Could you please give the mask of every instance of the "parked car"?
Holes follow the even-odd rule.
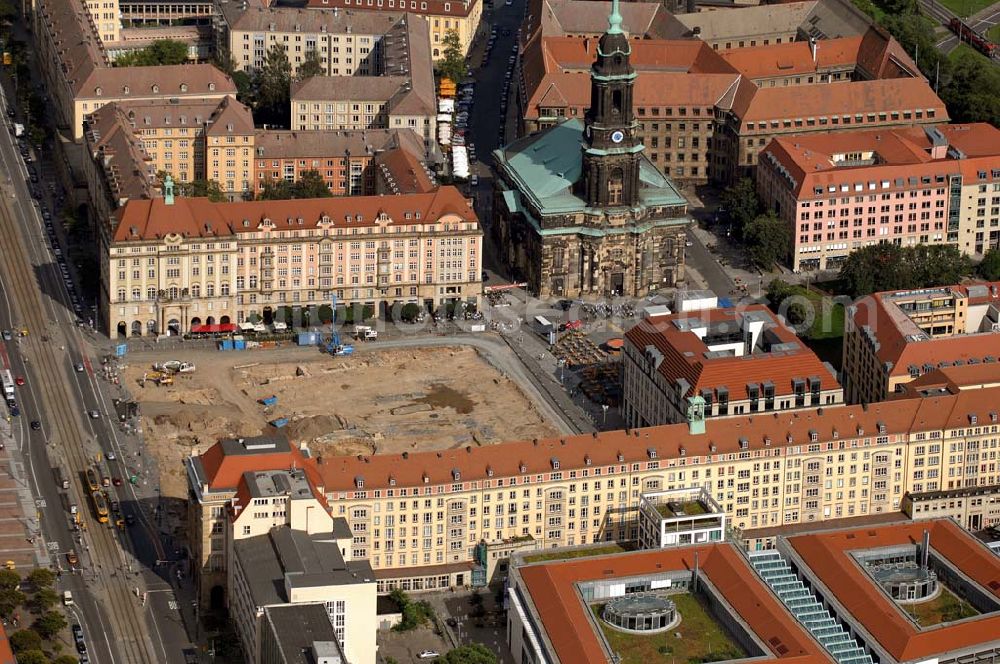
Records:
[[[435,658],[440,656],[438,652],[430,650],[424,650],[419,653],[418,656],[419,659],[428,659]]]

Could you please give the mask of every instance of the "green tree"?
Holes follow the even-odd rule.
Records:
[[[865,295],[884,290],[893,290],[913,287],[913,279],[909,262],[905,260],[905,251],[901,246],[890,243],[881,243],[857,249],[850,253],[841,268],[839,276],[847,293],[855,297]]]
[[[915,245],[906,249],[906,257],[910,264],[915,287],[956,284],[973,271],[971,260],[966,256],[954,245]]]
[[[397,589],[390,593],[390,598],[400,607],[402,616],[401,622],[393,628],[396,631],[408,631],[426,624],[434,615],[433,609],[427,601],[414,602],[401,590]]]
[[[30,607],[33,612],[37,614],[42,614],[50,609],[57,604],[59,600],[59,596],[56,591],[50,588],[43,588],[34,593],[30,601]]]
[[[264,64],[256,73],[255,82],[257,110],[261,114],[261,120],[287,127],[289,116],[289,101],[291,78],[291,67],[285,48],[280,44],[274,44],[267,52]]]
[[[743,237],[746,227],[758,216],[761,207],[758,199],[755,185],[753,180],[749,178],[742,178],[733,185],[725,189],[720,198],[733,224],[734,229],[739,237]]]
[[[479,642],[455,648],[446,653],[439,661],[443,664],[497,664],[498,661],[495,653]]]
[[[312,77],[322,75],[326,73],[325,68],[316,49],[313,48],[306,52],[302,62],[298,68],[297,76],[299,80],[305,80]]]
[[[984,256],[982,260],[976,268],[976,272],[979,277],[991,281],[1000,280],[1000,249],[990,249]]]
[[[206,197],[213,202],[222,202],[228,200],[219,182],[211,179],[198,179],[185,183],[181,183],[180,190],[184,196],[193,197]]]
[[[1000,73],[979,54],[970,52],[962,55],[953,65],[948,83],[941,91],[941,97],[946,103],[952,120],[956,122],[986,122],[1000,126]]]
[[[70,655],[63,655],[53,660],[52,664],[78,664],[78,659]]]
[[[319,198],[332,197],[332,194],[321,174],[316,170],[308,170],[301,173],[299,180],[295,183],[294,190],[294,198]]]
[[[55,580],[55,573],[47,568],[36,568],[29,573],[27,580],[32,589],[36,591],[43,588],[48,588],[52,586]]]
[[[16,658],[17,664],[49,664],[49,661],[45,654],[39,649],[35,649],[22,652],[17,654]]]
[[[413,303],[408,303],[402,306],[400,316],[404,322],[411,322],[417,319],[420,312],[420,305]]]
[[[17,10],[12,0],[0,0],[0,20],[11,21],[15,19],[17,15]]]
[[[23,629],[10,634],[9,639],[11,647],[16,653],[38,649],[42,648],[42,638],[37,632],[31,629]]]
[[[770,213],[757,217],[745,227],[743,234],[747,248],[749,258],[754,265],[763,270],[769,270],[779,261],[788,255],[791,244],[791,229],[788,223]]]
[[[796,293],[795,287],[785,281],[775,278],[768,284],[767,293],[767,298],[772,308],[776,311],[787,298]]]
[[[0,569],[0,589],[7,590],[14,590],[19,588],[21,581],[21,577],[19,573],[13,570],[5,569]]]
[[[19,590],[15,588],[4,588],[0,590],[0,616],[8,617],[20,606],[26,601],[26,596]]]
[[[156,40],[146,48],[123,54],[115,59],[114,65],[118,67],[139,66],[154,66],[183,64],[188,61],[188,45],[181,41],[166,39]]]
[[[442,43],[443,48],[442,55],[442,59],[438,63],[438,70],[441,76],[448,78],[457,84],[464,78],[466,70],[465,57],[462,48],[460,36],[456,30],[449,30],[445,33]]]
[[[294,189],[293,188],[293,183],[283,179],[274,180],[269,178],[264,181],[262,190],[257,197],[258,200],[285,200],[293,198]]]
[[[63,615],[57,611],[47,611],[36,620],[33,626],[35,630],[45,639],[51,639],[67,626],[67,622]]]

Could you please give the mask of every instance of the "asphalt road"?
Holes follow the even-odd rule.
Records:
[[[76,605],[69,610],[72,619],[84,627],[92,663],[184,662],[180,650],[188,643],[182,625],[179,630],[169,620],[170,607],[142,599],[142,591],[165,585],[156,573],[155,562],[166,558],[156,532],[135,488],[129,485],[108,490],[113,496],[117,490],[124,514],[133,514],[137,525],[125,533],[110,525],[101,525],[93,518],[80,477],[82,470],[115,451],[118,461],[103,463],[110,475],[126,476],[120,460],[127,457],[112,423],[113,407],[98,385],[86,338],[75,325],[70,300],[51,247],[47,245],[37,204],[32,200],[25,181],[28,176],[9,132],[0,130],[0,166],[10,179],[0,182],[0,233],[5,238],[0,248],[0,322],[4,327],[27,326],[30,336],[6,346],[12,372],[27,377],[17,396],[23,413],[15,425],[15,439],[25,454],[27,469],[40,508],[42,532],[56,568],[63,570],[58,588],[72,590]],[[79,506],[86,531],[75,533],[52,474],[52,465],[60,465],[70,480],[70,500]],[[71,571],[64,553],[72,549],[79,553],[81,570]],[[41,431],[31,431],[26,423],[36,419],[42,423]],[[96,409],[100,419],[90,419],[86,413]],[[78,362],[85,366],[81,373],[73,369]]]

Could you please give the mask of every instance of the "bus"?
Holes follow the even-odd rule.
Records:
[[[15,382],[10,370],[4,370],[0,375],[0,379],[2,379],[2,384],[5,397],[13,397],[15,392]]]
[[[105,497],[103,493],[99,491],[93,491],[91,494],[94,510],[99,523],[107,523],[109,519],[108,505]]]
[[[87,469],[86,474],[86,479],[88,487],[91,492],[97,492],[100,487],[98,478],[96,472],[92,469]]]

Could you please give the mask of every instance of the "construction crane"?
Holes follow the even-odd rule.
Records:
[[[340,336],[336,328],[336,316],[337,298],[334,292],[331,299],[332,309],[332,328],[330,337],[326,344],[326,350],[329,354],[338,356],[349,355],[353,353],[354,349],[353,345],[348,344],[346,345],[342,343]]]

